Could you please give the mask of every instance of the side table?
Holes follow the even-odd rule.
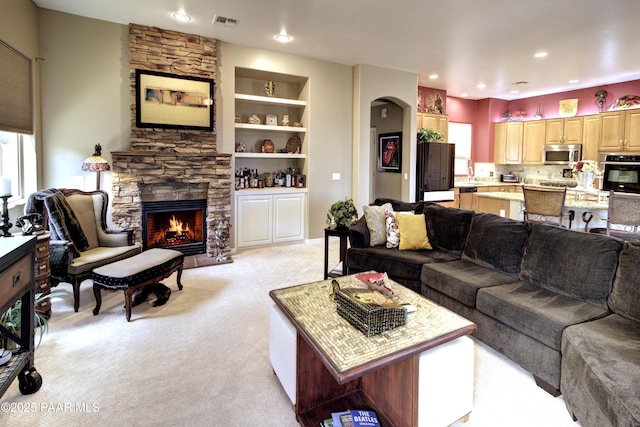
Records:
[[[325,280],[331,277],[338,277],[346,274],[346,267],[345,263],[347,246],[348,232],[348,228],[325,228],[324,247],[324,278]],[[340,263],[330,271],[328,265],[329,259],[329,236],[339,236],[340,252],[339,259]]]

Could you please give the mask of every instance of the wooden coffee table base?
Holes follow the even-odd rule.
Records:
[[[270,295],[276,304],[271,310],[279,310],[271,318],[270,345],[274,350],[270,356],[275,371],[289,397],[295,396],[294,406],[296,417],[302,426],[317,426],[332,413],[353,409],[367,409],[376,411],[384,427],[448,426],[471,412],[473,400],[474,343],[467,335],[475,331],[476,325],[394,282],[393,287],[400,300],[416,305],[417,311],[409,317],[407,324],[373,337],[367,337],[337,314],[335,303],[330,297],[331,280],[319,282],[270,291]],[[338,278],[344,287],[359,285],[353,276]],[[295,363],[284,364],[295,352]],[[295,337],[290,333],[292,325],[295,330]]]

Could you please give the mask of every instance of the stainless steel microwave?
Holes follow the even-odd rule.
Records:
[[[549,165],[564,165],[581,160],[581,156],[582,146],[579,144],[549,144],[544,146],[543,153],[543,163]]]

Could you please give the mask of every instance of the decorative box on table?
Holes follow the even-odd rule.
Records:
[[[365,289],[349,288],[336,290],[335,297],[337,305],[337,312],[359,330],[369,337],[389,330],[405,324],[407,320],[407,310],[403,307],[390,299],[379,293]]]

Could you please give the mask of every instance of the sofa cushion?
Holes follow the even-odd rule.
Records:
[[[622,247],[622,241],[599,234],[579,232],[548,225],[535,223],[532,228],[524,251],[519,278],[524,281],[562,294],[589,302],[603,308],[607,308],[606,300],[611,290],[619,253]]]
[[[523,222],[501,217],[490,213],[476,213],[473,217],[462,255],[462,258],[484,267],[508,274],[518,276],[522,255],[529,233],[529,225]]]
[[[391,279],[401,281],[411,280],[419,284],[422,267],[424,263],[444,262],[459,259],[459,256],[440,251],[428,250],[401,251],[397,248],[388,249],[382,246],[374,246],[376,247],[356,248],[350,247],[347,254],[347,262],[349,273],[353,273],[374,270],[380,272],[386,272]]]
[[[428,236],[432,246],[437,249],[457,255],[461,255],[463,250],[471,222],[474,212],[469,210],[462,210],[455,208],[444,207],[435,203],[427,202],[424,206],[423,210],[425,214],[427,226]]]
[[[364,215],[355,222],[350,226],[348,231],[349,241],[351,247],[370,247],[370,236]]]
[[[560,350],[562,333],[567,326],[599,318],[608,314],[608,310],[596,306],[522,281],[509,284],[483,288],[478,291],[476,306],[479,311],[524,334],[539,341],[556,350]]]
[[[364,215],[367,226],[369,230],[370,240],[370,245],[373,246],[385,245],[387,240],[386,229],[386,221],[385,210],[392,210],[392,206],[390,203],[386,203],[380,206],[363,206]]]
[[[373,204],[380,206],[386,203],[390,203],[392,206],[394,212],[405,211],[412,211],[416,214],[423,213],[424,202],[416,202],[414,203],[410,202],[406,202],[394,199],[384,198],[376,198]]]
[[[422,249],[429,250],[433,249],[427,237],[426,224],[424,214],[413,214],[400,212],[396,214],[396,219],[398,223],[398,227],[400,234],[400,239],[399,250],[418,250]]]
[[[613,314],[597,320],[568,327],[563,334],[562,345],[562,365],[561,388],[565,401],[583,426],[640,426],[640,343],[640,324],[616,314]]]
[[[386,219],[386,232],[387,236],[386,245],[387,248],[395,248],[399,246],[400,240],[400,234],[396,217],[396,213],[391,211],[385,211]]]
[[[438,291],[470,307],[475,307],[476,303],[476,298],[478,290],[484,287],[500,285],[517,281],[515,277],[490,269],[481,266],[476,263],[462,259],[454,261],[442,263],[433,263],[422,265],[421,282],[425,285]]]
[[[618,266],[611,293],[608,298],[608,304],[612,311],[637,322],[640,322],[640,240],[633,242],[626,242],[618,258]]]

